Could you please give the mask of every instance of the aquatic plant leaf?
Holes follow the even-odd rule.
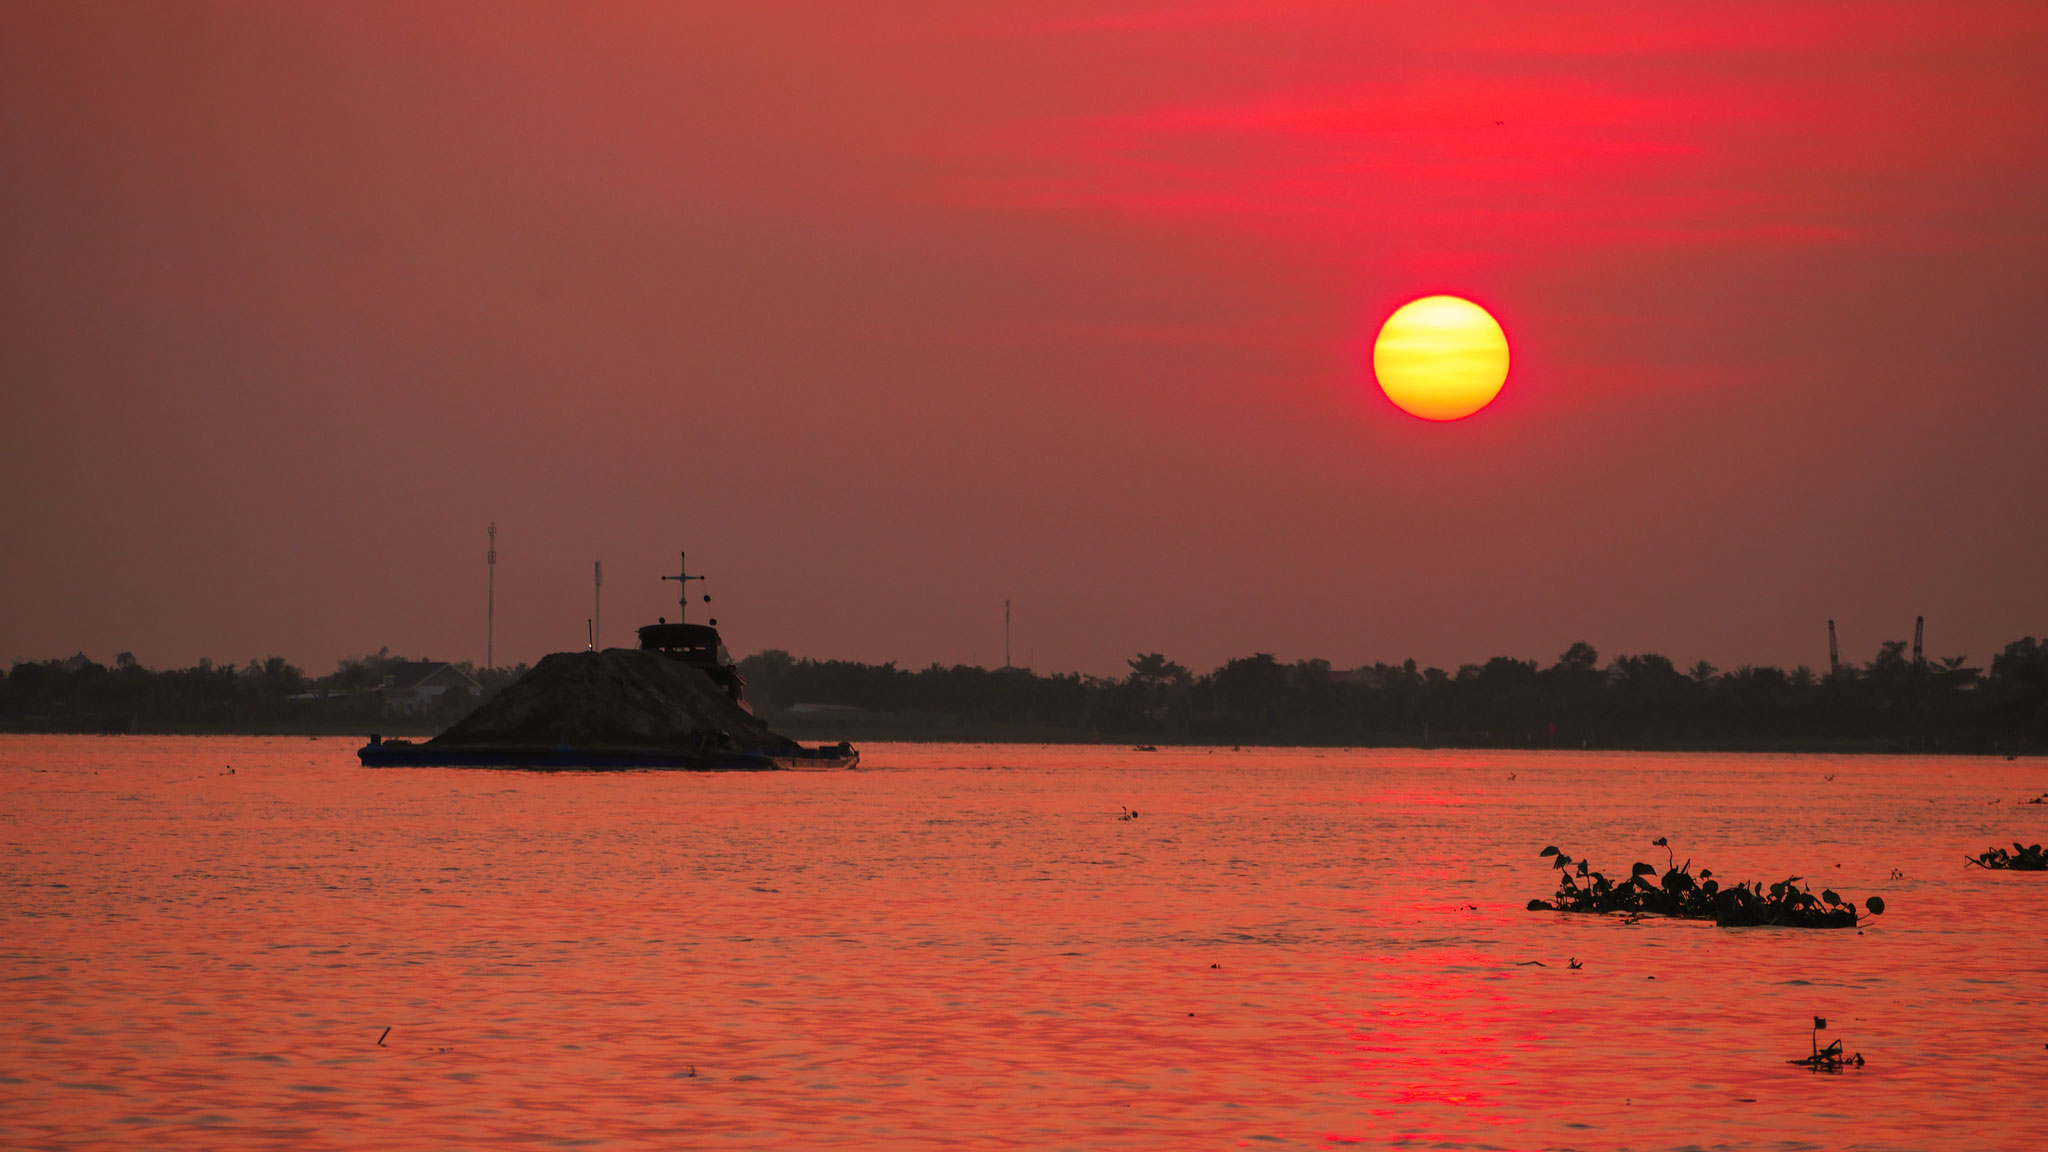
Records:
[[[1873,896],[1866,901],[1866,906],[1871,913],[1881,915],[1884,913],[1885,905],[1881,897]]]
[[[1653,866],[1642,862],[1638,862],[1632,866],[1632,877],[1657,873]]]
[[[1652,841],[1653,846],[1668,846],[1668,841],[1666,837],[1661,837],[1661,836]]]
[[[1547,846],[1539,853],[1539,857],[1549,857],[1559,855],[1560,851],[1556,846]]]

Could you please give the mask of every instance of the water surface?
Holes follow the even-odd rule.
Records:
[[[2048,833],[2047,764],[1992,759],[899,745],[869,747],[863,771],[825,774],[554,774],[356,767],[351,740],[0,736],[0,1146],[207,1148],[1332,1148],[2017,1148],[2048,1130],[2048,876],[1962,870],[1962,854]],[[1523,904],[1553,887],[1544,844],[1624,873],[1658,835],[1726,879],[1800,876],[1889,907],[1858,930],[1805,932],[1528,913]],[[1817,1014],[1869,1064],[1836,1077],[1796,1068]]]

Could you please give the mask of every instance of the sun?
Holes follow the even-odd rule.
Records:
[[[1461,297],[1438,295],[1419,298],[1400,307],[1385,321],[1374,344],[1373,369],[1383,391],[1394,404],[1414,416],[1433,421],[1453,421],[1469,416],[1490,404],[1502,388],[1509,370],[1509,349],[1502,327],[1485,309]]]

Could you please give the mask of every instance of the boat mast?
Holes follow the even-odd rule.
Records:
[[[679,551],[679,574],[662,576],[662,580],[674,580],[679,582],[679,612],[677,624],[683,623],[686,619],[688,592],[688,581],[707,579],[701,575],[691,575],[687,574],[686,553]]]

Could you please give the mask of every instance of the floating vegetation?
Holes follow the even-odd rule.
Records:
[[[1787,1064],[1807,1066],[1816,1071],[1839,1072],[1846,1067],[1862,1067],[1866,1062],[1859,1052],[1851,1056],[1845,1055],[1842,1041],[1837,1039],[1824,1049],[1817,1044],[1818,1031],[1827,1029],[1827,1020],[1821,1017],[1813,1017],[1813,1034],[1809,1037],[1813,1053],[1807,1058],[1788,1060]]]
[[[1725,887],[1704,867],[1696,878],[1690,871],[1691,860],[1678,865],[1664,837],[1652,842],[1667,849],[1668,868],[1661,873],[1652,864],[1636,862],[1627,880],[1616,882],[1553,846],[1542,849],[1541,857],[1555,857],[1553,866],[1560,874],[1558,889],[1552,900],[1530,900],[1527,910],[1619,914],[1631,923],[1647,915],[1711,921],[1722,927],[1775,926],[1814,928],[1854,928],[1859,919],[1856,907],[1827,888],[1818,897],[1798,884],[1798,875],[1773,884],[1743,883]],[[1870,897],[1865,905],[1872,914],[1882,914],[1885,905],[1880,897]]]
[[[2048,871],[2048,855],[2040,844],[2024,846],[2015,841],[2011,854],[2001,848],[1993,847],[1975,857],[1965,857],[1966,864],[1993,870]]]
[[[2029,805],[2039,805],[2048,804],[2048,791],[2033,798],[2020,801],[2019,803]]]

